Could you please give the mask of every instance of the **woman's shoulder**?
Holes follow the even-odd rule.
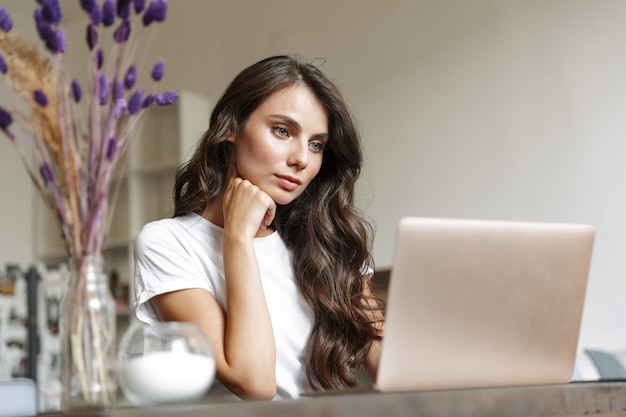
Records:
[[[195,230],[201,227],[207,227],[202,223],[203,218],[195,213],[192,213],[181,216],[156,220],[148,223],[143,226],[136,239],[137,245],[143,245],[165,240],[168,241],[184,241],[191,237],[196,232]]]
[[[222,229],[195,213],[189,213],[180,216],[152,221],[143,226],[135,241],[135,248],[140,251],[163,250],[179,250],[184,247],[187,252],[193,248],[203,247],[205,251],[207,247],[214,247],[219,246],[223,233]]]
[[[192,233],[196,230],[205,229],[212,226],[203,218],[199,215],[193,212],[184,215],[171,218],[167,218],[153,221],[144,225],[139,235],[152,235],[169,234]]]

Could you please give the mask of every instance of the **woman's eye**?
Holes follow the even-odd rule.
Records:
[[[311,142],[309,145],[312,149],[315,152],[319,152],[323,151],[325,147],[324,143],[320,142]]]
[[[288,130],[286,128],[282,127],[274,127],[273,129],[275,133],[279,136],[283,137],[287,137],[289,134]]]

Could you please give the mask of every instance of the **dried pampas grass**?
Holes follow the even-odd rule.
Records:
[[[31,114],[25,115],[24,119],[28,121],[26,128],[42,139],[57,167],[65,167],[63,153],[63,140],[61,122],[58,111],[58,99],[59,95],[55,70],[50,59],[42,56],[37,47],[32,44],[22,35],[12,32],[7,33],[0,31],[0,52],[4,57],[9,70],[4,77],[8,83],[11,90],[20,95],[26,102],[30,103]],[[36,103],[33,93],[37,89],[41,90],[48,99],[48,103],[45,107]]]

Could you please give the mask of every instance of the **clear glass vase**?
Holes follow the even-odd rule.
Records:
[[[107,276],[104,272],[101,257],[96,258],[90,255],[71,259],[71,268],[66,292],[60,306],[62,407],[64,411],[83,409],[98,409],[108,407],[115,403],[117,392],[116,361],[116,315],[115,302],[109,288]]]

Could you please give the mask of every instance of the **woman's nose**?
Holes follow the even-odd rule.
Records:
[[[299,141],[293,141],[290,149],[289,162],[288,160],[289,165],[296,166],[303,170],[308,164],[308,158],[309,154],[308,147],[308,143],[304,143],[304,144]]]

